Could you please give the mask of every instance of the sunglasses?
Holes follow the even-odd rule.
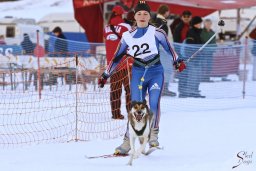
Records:
[[[190,16],[188,15],[184,15],[183,18],[190,18]]]

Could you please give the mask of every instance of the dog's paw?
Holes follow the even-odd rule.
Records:
[[[130,160],[127,164],[128,166],[132,166],[132,162]]]

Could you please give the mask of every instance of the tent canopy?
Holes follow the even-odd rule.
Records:
[[[203,8],[210,9],[222,10],[223,9],[229,9],[244,8],[254,6],[256,5],[256,2],[252,0],[178,0],[180,1],[174,0],[150,0],[148,1],[160,3],[173,4],[189,7]]]
[[[212,13],[218,10],[229,9],[244,8],[254,6],[256,5],[255,1],[251,0],[193,0],[147,0],[147,2],[150,6],[152,11],[156,11],[160,4],[165,4],[169,5],[171,13],[180,15],[184,10],[190,10],[194,16],[199,16],[203,17]],[[103,22],[104,24],[103,17],[104,12],[103,9],[103,4],[114,0],[94,0],[96,1],[88,0],[73,0],[74,9],[75,13],[75,18],[86,31],[86,34],[88,38],[89,42],[103,42]],[[139,0],[121,0],[121,2],[129,8],[132,8]]]

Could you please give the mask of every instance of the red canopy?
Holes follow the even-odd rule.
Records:
[[[156,11],[160,4],[165,4],[169,5],[171,13],[176,14],[181,14],[185,10],[190,10],[194,16],[199,16],[203,17],[217,10],[228,9],[242,8],[254,6],[256,5],[256,3],[251,0],[192,0],[147,0],[147,2],[150,6],[152,11]],[[104,18],[103,5],[104,2],[112,1],[114,0],[73,0],[74,9],[75,13],[75,17],[81,26],[86,30],[86,34],[89,42],[103,42],[103,22]],[[123,3],[128,6],[132,4],[136,4],[138,0],[122,0]]]
[[[253,0],[149,0],[147,1],[156,2],[162,5],[162,3],[169,4],[180,5],[186,7],[194,7],[199,8],[214,9],[218,10],[227,9],[231,9],[244,8],[249,7],[256,6],[256,2]]]

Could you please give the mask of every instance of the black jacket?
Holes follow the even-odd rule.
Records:
[[[173,38],[174,42],[181,43],[182,43],[181,38],[181,32],[184,26],[184,23],[182,22],[180,22],[176,27],[174,30]]]
[[[200,34],[201,36],[202,29],[194,28],[196,27],[191,27],[188,32],[187,34],[186,43],[189,44],[203,44],[201,38]]]
[[[21,43],[22,49],[24,50],[24,54],[30,54],[31,55],[33,53],[35,46],[32,42],[28,36],[25,36],[23,41]]]
[[[158,29],[160,26],[160,29],[164,30],[167,36],[168,34],[168,30],[167,21],[165,19],[157,18],[156,18],[154,22],[154,24]]]
[[[202,29],[194,28],[196,27],[191,27],[188,32],[187,35],[185,42],[187,44],[202,44],[201,35],[200,37]],[[200,45],[187,45],[189,46],[184,46],[186,47],[185,50],[185,56],[188,57],[190,56],[200,48]],[[199,53],[196,58],[195,57],[192,61],[196,63],[202,58],[202,57],[201,53]]]

